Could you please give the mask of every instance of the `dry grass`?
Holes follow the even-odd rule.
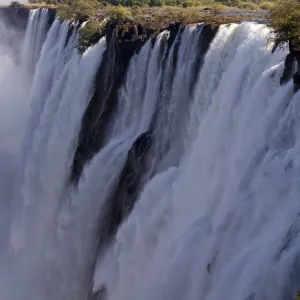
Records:
[[[53,9],[57,7],[55,4],[47,4],[44,2],[40,3],[33,3],[25,4],[24,6],[30,9],[45,8],[45,7],[48,8],[53,8]]]
[[[181,22],[185,24],[192,24],[205,22],[206,23],[221,24],[225,24],[249,19],[249,16],[241,14],[236,16],[225,16],[221,14],[225,10],[223,6],[215,5],[205,6],[212,9],[208,12],[203,11],[203,7],[191,7],[187,8],[177,7],[141,7],[137,6],[129,8],[127,8],[129,15],[133,16],[133,24],[141,24],[145,28],[159,29],[166,28],[171,23],[177,22]],[[110,17],[111,9],[110,7],[105,7],[98,10],[96,14],[96,19],[102,20]],[[261,12],[257,10],[257,16],[260,17],[261,16]]]

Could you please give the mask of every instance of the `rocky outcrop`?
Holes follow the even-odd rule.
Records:
[[[80,176],[85,163],[89,161],[103,146],[107,138],[108,127],[117,103],[117,92],[124,80],[129,62],[134,53],[138,53],[146,41],[150,38],[154,42],[157,35],[164,30],[168,30],[170,34],[168,41],[168,49],[170,49],[181,26],[181,22],[175,22],[168,25],[168,27],[159,29],[145,28],[141,25],[137,25],[129,21],[115,23],[108,23],[104,33],[106,36],[108,47],[97,73],[95,83],[95,92],[83,117],[78,146],[74,157],[71,175],[71,182],[77,182]],[[202,48],[204,52],[207,50],[211,41],[218,30],[218,26],[206,25],[203,30],[202,41],[203,46],[198,49]],[[195,72],[198,72],[201,64],[201,59],[199,59]],[[199,53],[200,57],[204,53]]]
[[[300,88],[300,41],[298,42],[291,43],[292,45],[291,51],[293,54],[295,58],[296,64],[296,71],[293,77],[294,87],[294,92],[297,92]]]
[[[163,29],[156,31],[152,29],[145,29],[141,26],[128,23],[117,24],[107,24],[106,29],[106,36],[108,47],[105,53],[100,67],[97,73],[95,83],[95,92],[83,117],[81,131],[79,135],[79,144],[75,154],[72,168],[71,181],[76,182],[80,177],[84,164],[92,158],[102,147],[107,137],[108,127],[117,103],[117,91],[124,80],[128,64],[134,53],[138,53],[141,48],[149,38],[154,38]],[[170,31],[169,47],[171,46],[180,27],[179,23],[169,25],[166,29]]]
[[[173,69],[176,69],[177,46],[177,36],[183,29],[180,23],[171,23],[167,28],[156,30],[129,23],[123,24],[107,24],[106,28],[107,48],[96,76],[95,83],[95,92],[84,114],[78,139],[78,145],[74,155],[72,168],[70,176],[70,183],[76,185],[80,178],[84,167],[106,144],[109,139],[110,126],[113,122],[118,102],[118,90],[125,80],[128,66],[133,55],[138,52],[147,40],[152,39],[154,45],[157,34],[166,29],[170,31],[169,41],[165,41],[163,53],[167,53],[174,44],[173,63]],[[151,155],[150,150],[152,146],[153,125],[155,121],[155,113],[148,129],[136,138],[128,152],[126,161],[118,177],[116,184],[107,200],[103,210],[105,217],[100,220],[98,224],[97,246],[99,252],[113,238],[119,226],[130,213],[136,201],[143,186],[148,155]],[[217,26],[207,25],[203,27],[197,51],[198,59],[192,71],[196,78],[203,63],[203,58],[218,28]],[[105,299],[105,286],[100,292],[90,295],[88,299],[93,300]],[[168,62],[168,56],[164,55],[163,63]]]
[[[286,58],[285,63],[285,65],[282,77],[280,79],[280,84],[284,84],[290,80],[293,79],[294,87],[294,92],[296,93],[300,88],[300,42],[296,41],[290,41],[289,44],[289,53]]]
[[[95,92],[85,112],[79,136],[78,145],[74,156],[72,170],[70,180],[72,184],[76,184],[80,177],[85,164],[89,162],[93,157],[97,153],[102,149],[108,140],[109,127],[113,120],[116,109],[118,98],[118,89],[125,80],[127,68],[132,55],[140,50],[143,44],[151,37],[154,43],[157,34],[162,30],[156,31],[149,29],[145,29],[140,26],[132,25],[126,27],[116,24],[107,26],[106,30],[108,46],[96,76],[95,85]],[[107,201],[105,224],[99,224],[99,231],[101,238],[99,242],[100,247],[110,239],[114,234],[122,221],[127,217],[135,203],[141,188],[142,184],[145,167],[145,160],[152,145],[152,123],[147,131],[143,133],[138,137],[127,154],[127,160],[121,172],[116,186]],[[203,58],[217,30],[217,26],[205,25],[203,29],[201,37],[197,63],[193,72],[198,73],[203,63]],[[181,29],[180,23],[171,23],[168,27],[170,34],[166,48],[170,49],[174,43],[177,35]],[[173,57],[174,69],[176,68],[176,45],[175,45]]]

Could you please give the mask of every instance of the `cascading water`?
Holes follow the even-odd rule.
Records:
[[[22,49],[18,54],[8,50],[14,42],[0,42],[1,83],[0,96],[0,164],[1,168],[0,201],[1,238],[0,255],[0,298],[8,300],[81,300],[85,299],[130,300],[214,300],[219,299],[242,300],[292,300],[299,289],[299,242],[300,183],[298,174],[300,168],[299,145],[299,94],[293,94],[292,84],[279,85],[286,51],[281,49],[271,53],[272,45],[267,44],[271,31],[264,25],[253,23],[222,25],[211,42],[208,38],[205,25],[181,26],[174,38],[168,31],[161,32],[154,40],[147,40],[140,50],[131,57],[125,77],[120,79],[117,91],[113,91],[113,75],[119,70],[113,65],[118,58],[118,46],[106,47],[116,41],[104,38],[80,55],[76,49],[78,24],[49,20],[49,10],[31,11]],[[0,21],[0,36],[12,37],[14,31]],[[94,106],[96,93],[103,95],[103,102]],[[104,81],[96,80],[105,76],[103,69],[111,72]],[[111,101],[114,92],[118,101]]]

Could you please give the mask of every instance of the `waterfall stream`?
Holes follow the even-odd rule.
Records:
[[[171,42],[170,31],[163,31],[155,38],[147,41],[131,58],[124,75],[116,86],[118,47],[104,37],[81,55],[77,50],[79,24],[51,20],[47,8],[30,11],[27,29],[22,41],[14,41],[15,30],[0,21],[0,62],[0,274],[0,298],[4,300],[154,300],[289,300],[293,300],[299,290],[300,212],[300,136],[299,93],[293,94],[292,82],[279,86],[287,50],[279,49],[273,53],[269,38],[272,32],[266,25],[248,22],[220,26],[212,41],[208,40],[204,24],[180,27],[175,38]],[[101,104],[95,97],[96,93],[103,95]]]

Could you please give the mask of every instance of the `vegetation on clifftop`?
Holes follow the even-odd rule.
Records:
[[[274,39],[277,47],[288,42],[299,43],[300,41],[300,3],[295,0],[279,0],[276,4],[270,11],[269,20],[270,20],[270,24],[273,29],[274,33]]]
[[[62,3],[57,6],[58,12],[61,19],[66,19],[72,21],[77,20],[81,22],[88,21],[86,25],[79,31],[80,36],[79,43],[79,50],[85,49],[89,45],[94,44],[105,32],[107,23],[118,23],[118,28],[122,27],[121,31],[125,34],[129,29],[136,31],[132,26],[139,26],[145,31],[151,30],[150,36],[154,35],[168,27],[170,23],[177,23],[192,24],[204,22],[216,25],[226,23],[237,22],[249,18],[247,15],[225,16],[219,13],[224,10],[224,6],[220,4],[211,4],[209,9],[204,10],[201,8],[192,6],[187,8],[175,6],[155,7],[135,5],[130,7],[126,7],[121,5],[116,6],[107,4],[105,5],[97,0],[67,0],[71,3]],[[249,2],[250,5],[254,3]]]
[[[173,7],[178,6],[186,8],[191,7],[203,8],[204,7],[211,7],[214,5],[222,5],[224,10],[227,7],[233,8],[237,8],[251,10],[264,9],[268,9],[273,6],[274,0],[98,0],[97,2],[103,6],[110,5],[119,6],[117,5],[127,6],[131,7],[136,5],[141,6],[151,6],[149,7],[157,6],[161,7],[166,6],[171,6]],[[29,3],[39,3],[44,2],[47,4],[52,4],[56,5],[63,4],[71,5],[74,0],[29,0]]]
[[[69,4],[63,3],[58,6],[59,14],[62,19],[75,20],[75,19],[80,20],[84,20],[88,19],[95,14],[95,12],[98,8],[98,2],[94,0],[74,0]]]

